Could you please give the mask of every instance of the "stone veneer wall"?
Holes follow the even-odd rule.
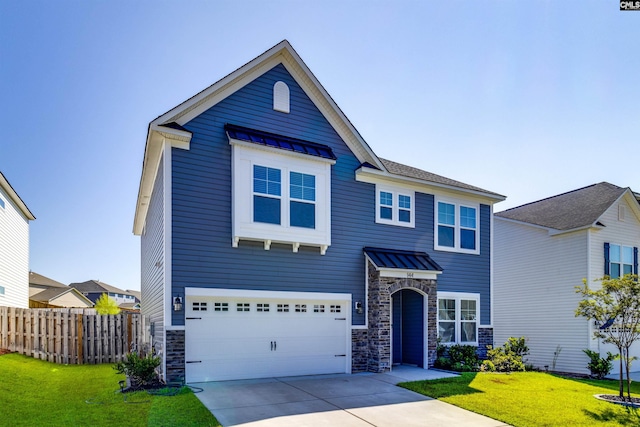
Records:
[[[478,356],[482,359],[486,359],[487,355],[487,346],[489,345],[494,346],[493,339],[493,328],[488,328],[478,327],[478,348],[477,352]]]
[[[406,289],[416,290],[428,295],[427,304],[428,367],[432,367],[436,357],[437,333],[437,280],[402,278],[383,278],[369,261],[368,266],[368,302],[367,306],[368,330],[356,329],[352,330],[352,372],[359,372],[363,370],[377,373],[389,371],[391,367],[391,321],[390,317],[391,301],[391,295],[399,290]],[[366,369],[364,369],[364,362],[366,358]]]
[[[166,330],[166,347],[165,351],[166,365],[166,375],[165,379],[167,383],[172,382],[176,382],[185,383],[185,330]]]

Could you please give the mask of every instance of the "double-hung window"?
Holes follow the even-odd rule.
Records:
[[[414,192],[401,189],[382,186],[378,186],[376,190],[376,222],[378,223],[408,227],[414,227],[415,196]]]
[[[638,249],[635,247],[626,246],[615,244],[605,243],[605,275],[615,278],[621,277],[627,274],[637,274],[638,270]]]
[[[290,172],[290,225],[296,227],[315,228],[315,202],[316,198],[315,185],[315,176],[313,175],[297,172]]]
[[[438,293],[438,337],[442,343],[449,344],[477,344],[478,319],[479,309],[479,295],[474,294]]]
[[[282,191],[282,173],[280,169],[259,165],[253,165],[253,222],[281,225],[284,224],[293,227],[315,228],[316,206],[315,176],[299,172],[289,171],[289,180],[288,193]],[[283,218],[282,202],[288,202],[288,217]]]
[[[257,222],[273,224],[281,224],[281,170],[259,165],[254,165],[253,170],[253,220]]]
[[[435,249],[440,250],[452,251],[479,254],[479,207],[476,205],[469,205],[451,201],[437,200],[436,205],[435,238]]]

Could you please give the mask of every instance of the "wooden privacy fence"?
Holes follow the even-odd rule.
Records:
[[[134,313],[123,313],[116,315],[97,315],[94,309],[25,309],[9,307],[0,307],[0,348],[59,364],[86,364],[115,363],[121,360],[133,347],[139,348],[143,345],[144,327],[142,314]]]

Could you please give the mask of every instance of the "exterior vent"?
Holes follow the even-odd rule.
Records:
[[[620,204],[618,207],[619,221],[624,221],[625,219],[626,213],[626,209],[624,205]]]
[[[290,111],[290,92],[287,84],[281,81],[279,81],[274,84],[273,91],[273,109],[280,112],[289,113]]]

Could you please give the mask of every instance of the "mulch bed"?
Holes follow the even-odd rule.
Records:
[[[636,407],[640,407],[640,398],[632,397],[631,398],[625,397],[621,397],[618,395],[614,395],[602,394],[600,395],[595,395],[596,398],[602,400],[613,403],[627,406]]]
[[[13,353],[10,350],[6,349],[4,349],[0,348],[0,356],[6,354]]]

